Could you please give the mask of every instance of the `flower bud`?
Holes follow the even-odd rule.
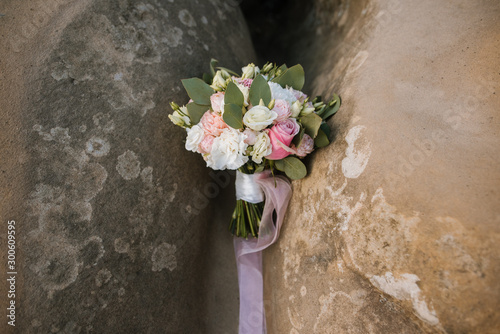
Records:
[[[267,73],[267,72],[271,71],[271,69],[275,66],[272,63],[268,62],[264,65],[264,66],[262,70],[263,73]]]
[[[245,67],[242,68],[242,79],[252,79],[256,77],[260,72],[260,70],[258,66],[255,66],[252,62]]]
[[[224,70],[218,70],[215,75],[213,79],[212,85],[210,87],[213,89],[217,91],[222,91],[226,89],[228,81],[228,78],[230,81],[230,75]]]
[[[272,110],[274,108],[275,104],[275,99],[272,99],[269,104],[268,107],[268,109]]]
[[[171,108],[175,111],[179,109],[180,107],[174,102],[170,102],[170,104]]]
[[[176,125],[184,128],[190,125],[191,124],[189,116],[188,116],[181,111],[183,109],[179,108],[181,109],[175,110],[173,114],[168,115],[169,119]]]
[[[291,107],[291,117],[293,118],[297,118],[299,115],[302,109],[302,103],[298,100],[294,102]]]
[[[308,102],[303,104],[303,107],[300,113],[300,116],[304,116],[309,114],[316,110],[311,102]]]

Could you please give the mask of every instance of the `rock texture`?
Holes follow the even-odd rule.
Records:
[[[207,70],[210,57],[218,58],[225,67],[237,68],[255,58],[242,13],[234,2],[158,0],[66,1],[59,0],[29,1],[4,0],[0,9],[0,46],[2,119],[0,136],[2,161],[0,210],[2,222],[15,219],[17,228],[16,333],[232,333],[237,326],[237,287],[231,239],[227,233],[218,235],[217,249],[211,249],[213,224],[226,226],[227,221],[210,222],[215,197],[227,186],[228,175],[209,174],[199,156],[184,151],[182,130],[168,121],[169,101],[187,102],[180,79],[200,75]],[[222,264],[230,269],[226,282],[221,281],[207,261],[223,247],[229,247]],[[215,292],[221,292],[224,301],[232,317],[223,317],[220,312],[212,312]],[[6,285],[1,283],[2,333],[14,330],[5,321]],[[5,248],[7,226],[2,223],[1,244]],[[6,251],[2,250],[2,269],[6,261]],[[1,278],[5,282],[4,269]]]
[[[287,62],[304,64],[309,92],[328,96],[337,91],[343,98],[343,108],[331,122],[335,143],[317,152],[308,162],[309,177],[293,184],[293,196],[279,243],[267,252],[265,259],[269,326],[272,333],[498,333],[500,326],[499,302],[500,298],[500,226],[499,117],[500,41],[498,37],[500,8],[498,1],[403,2],[389,0],[357,1],[316,1],[312,20],[308,20],[297,35],[306,36],[291,47],[293,56]]]

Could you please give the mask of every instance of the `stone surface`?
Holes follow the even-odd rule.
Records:
[[[200,75],[208,69],[208,60],[213,57],[229,68],[237,68],[255,58],[242,13],[234,2],[160,0],[64,1],[60,0],[28,1],[4,0],[0,9],[0,49],[1,151],[2,161],[0,210],[2,222],[1,245],[5,248],[7,220],[16,220],[18,252],[17,256],[16,333],[232,333],[237,326],[237,283],[230,235],[219,229],[228,223],[227,216],[214,221],[213,209],[218,202],[214,197],[228,186],[215,182],[199,156],[184,151],[183,130],[171,124],[167,117],[170,101],[188,102],[179,79]],[[0,331],[6,333],[13,330],[5,321],[7,285],[2,282],[0,304],[3,310]],[[222,249],[226,256],[208,265]],[[2,269],[6,262],[6,252],[2,249]],[[220,280],[219,264],[227,281]],[[213,306],[221,302],[223,314]],[[215,300],[213,293],[220,293],[220,300]],[[5,269],[0,278],[5,282]]]
[[[293,184],[293,196],[279,243],[265,253],[269,333],[498,333],[500,326],[499,308],[500,294],[500,222],[499,121],[500,41],[496,32],[500,29],[500,5],[498,1],[434,1],[404,2],[388,0],[360,1],[316,1],[312,20],[296,33],[297,38],[287,64],[302,63],[306,71],[306,90],[329,97],[335,91],[343,97],[342,110],[331,121],[335,143],[318,151],[307,162],[309,177]]]

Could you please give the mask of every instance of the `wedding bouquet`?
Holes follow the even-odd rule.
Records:
[[[169,117],[173,123],[186,129],[187,137],[185,146],[187,150],[201,154],[209,167],[215,170],[237,170],[237,202],[229,228],[235,236],[245,238],[258,236],[264,208],[264,195],[254,181],[255,174],[263,172],[271,173],[273,177],[281,172],[294,181],[306,177],[307,171],[301,160],[315,149],[329,144],[330,128],[325,121],[337,112],[341,103],[340,98],[334,94],[333,99],[325,103],[319,96],[312,99],[301,91],[305,81],[303,68],[300,64],[289,68],[285,65],[280,66],[267,62],[262,69],[252,64],[243,67],[241,75],[222,67],[217,67],[217,61],[212,59],[210,63],[211,74],[203,74],[203,79],[195,78],[181,80],[190,98],[188,104],[181,107],[172,101],[171,106],[174,111]]]

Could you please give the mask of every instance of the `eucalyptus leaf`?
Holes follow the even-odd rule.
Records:
[[[283,159],[282,160],[282,161],[284,165],[284,171],[287,176],[291,179],[293,180],[297,180],[303,178],[307,175],[307,170],[305,166],[300,159],[299,159],[295,157],[290,157],[290,156]]]
[[[293,138],[293,144],[297,147],[299,147],[301,143],[305,132],[305,129],[301,124],[299,133]]]
[[[272,81],[279,84],[283,87],[289,86],[297,90],[301,90],[305,82],[305,77],[303,67],[299,64],[285,70],[286,71]]]
[[[253,81],[249,92],[249,96],[251,104],[255,106],[259,105],[261,98],[266,106],[270,103],[272,97],[271,92],[269,85],[266,80],[262,75],[258,75]]]
[[[235,104],[242,108],[244,103],[244,96],[236,84],[232,82],[229,82],[224,96],[224,103],[227,104]]]
[[[204,82],[210,85],[211,83],[212,85],[213,77],[211,74],[205,73],[204,73],[202,78]]]
[[[332,100],[332,101],[336,101],[335,102],[332,106],[327,108],[325,112],[320,116],[325,120],[334,115],[339,109],[341,105],[341,100],[339,96],[335,94]]]
[[[320,147],[324,147],[328,145],[330,143],[328,137],[322,129],[319,129],[318,133],[315,139],[314,140],[315,146]]]
[[[239,129],[243,128],[243,117],[242,108],[239,106],[235,104],[225,104],[224,106],[224,110],[223,119],[226,124],[235,129]]]
[[[322,122],[322,118],[314,113],[311,113],[305,116],[304,116],[299,119],[302,125],[305,129],[305,133],[309,135],[313,140],[316,136],[320,127]]]
[[[210,107],[207,105],[200,105],[193,102],[192,102],[187,105],[187,107],[188,113],[192,124],[197,124],[199,123],[201,118],[205,112],[209,110]]]
[[[323,122],[320,127],[320,131],[321,130],[325,133],[327,137],[330,137],[331,132],[331,128],[330,127],[326,122]]]
[[[200,105],[209,105],[211,104],[210,100],[210,96],[214,93],[214,90],[206,83],[202,80],[198,78],[191,78],[182,80],[182,83],[186,90],[190,98],[196,103]]]
[[[280,159],[282,160],[275,160],[274,163],[274,167],[278,170],[284,172],[285,170],[285,164],[284,159]]]

